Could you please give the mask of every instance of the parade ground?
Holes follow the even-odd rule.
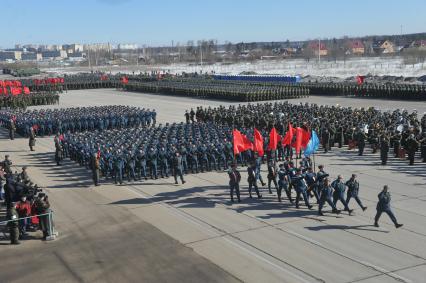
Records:
[[[354,173],[358,174],[361,201],[369,208],[364,212],[353,199],[349,206],[355,209],[351,217],[344,211],[339,215],[331,214],[329,205],[325,207],[325,216],[318,216],[317,205],[310,211],[303,204],[299,210],[285,198],[278,204],[276,193],[269,194],[266,187],[261,187],[262,199],[248,197],[246,168],[242,168],[241,203],[230,203],[228,176],[224,171],[185,175],[185,185],[175,185],[172,177],[117,185],[102,179],[100,187],[93,186],[90,171],[67,159],[60,167],[55,164],[53,137],[37,138],[35,152],[29,152],[28,139],[18,138],[13,141],[8,140],[6,129],[0,129],[0,160],[8,153],[17,171],[27,164],[29,177],[47,192],[54,214],[55,227],[59,234],[56,240],[44,242],[37,238],[22,241],[20,246],[10,246],[7,241],[0,242],[2,253],[0,275],[0,282],[27,282],[35,279],[41,282],[364,282],[426,282],[426,166],[417,156],[415,166],[409,166],[407,160],[390,158],[387,166],[381,166],[380,153],[372,154],[368,147],[365,156],[358,156],[355,150],[333,148],[328,154],[318,153],[315,157],[315,165],[323,164],[333,180],[341,173],[345,181]],[[127,92],[110,89],[70,91],[61,95],[59,105],[46,107],[76,107],[121,104],[148,108],[157,110],[157,124],[169,122],[184,122],[184,111],[201,106],[229,105],[229,102]],[[420,116],[426,111],[426,103],[418,102],[311,96],[307,98],[290,100],[291,103],[305,102],[356,107],[376,107],[382,110],[400,109],[417,110]],[[386,214],[382,215],[379,228],[373,226],[378,194],[386,183],[393,198],[391,205],[399,222],[405,225],[397,230]],[[266,165],[262,174],[266,177]]]

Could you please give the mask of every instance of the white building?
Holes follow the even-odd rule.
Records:
[[[134,50],[138,49],[138,45],[136,44],[120,44],[122,43],[118,44],[118,49],[121,50]]]

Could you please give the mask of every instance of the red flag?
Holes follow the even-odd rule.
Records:
[[[254,151],[258,153],[260,157],[264,155],[264,144],[263,137],[259,131],[255,128],[254,131],[254,143],[253,147]]]
[[[357,80],[358,85],[359,85],[363,84],[365,77],[363,76],[358,75],[356,78]]]
[[[30,91],[28,87],[26,86],[23,88],[24,94],[30,94]]]
[[[302,129],[299,127],[297,127],[296,130],[296,141],[294,146],[296,151],[296,154],[299,154],[300,151],[302,146],[301,147],[302,143],[303,129]]]
[[[291,124],[292,123],[289,123],[288,130],[286,134],[282,140],[282,144],[283,146],[288,145],[290,145],[292,141],[294,134],[294,130]]]
[[[305,130],[307,129],[301,128],[302,134],[302,139],[301,146],[302,148],[306,148],[307,144],[308,144],[311,137],[311,135],[310,131]]]
[[[9,88],[11,89],[11,94],[14,96],[16,96],[22,93],[22,89],[18,87],[13,87]]]
[[[253,145],[247,137],[237,130],[235,128],[233,131],[233,139],[234,155],[245,151],[253,148]]]
[[[270,134],[268,148],[270,150],[276,150],[279,136],[275,128],[275,127],[271,130]]]
[[[126,77],[122,77],[121,80],[122,83],[124,84],[128,84],[128,78]]]

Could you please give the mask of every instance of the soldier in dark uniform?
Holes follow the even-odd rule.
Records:
[[[413,165],[414,164],[414,160],[415,154],[418,149],[419,144],[418,143],[413,134],[410,134],[410,135],[406,141],[406,145],[405,146],[407,150],[409,162],[409,165]]]
[[[248,177],[249,190],[249,194],[250,198],[252,198],[252,194],[251,193],[253,187],[259,199],[263,197],[262,196],[259,192],[257,184],[256,173],[256,165],[253,163],[247,167]]]
[[[136,165],[138,178],[140,181],[143,177],[146,181],[147,179],[147,175],[146,170],[147,162],[146,158],[145,149],[144,148],[140,148],[136,156]]]
[[[35,138],[36,136],[34,131],[34,127],[32,127],[30,128],[29,139],[29,146],[31,151],[34,151],[34,149],[36,138]]]
[[[330,147],[330,133],[328,129],[326,128],[325,128],[321,136],[322,140],[322,144],[324,151],[324,153],[327,153]]]
[[[391,209],[390,205],[391,197],[390,193],[388,191],[388,187],[386,184],[381,192],[379,193],[378,198],[379,200],[376,209],[377,209],[377,213],[376,213],[374,225],[379,228],[378,222],[381,215],[384,211],[388,215],[394,224],[396,228],[399,228],[403,226],[403,224],[399,224]]]
[[[153,147],[151,147],[148,153],[148,160],[150,169],[150,173],[151,179],[158,179],[157,172],[157,157],[158,159],[157,153]]]
[[[367,208],[367,207],[363,205],[358,195],[359,193],[359,183],[356,179],[356,174],[352,174],[351,178],[347,181],[346,181],[345,185],[348,187],[346,203],[347,207],[351,198],[354,198],[358,204],[362,209],[364,212]]]
[[[7,225],[9,229],[11,244],[16,245],[20,244],[19,239],[19,225],[18,221],[19,217],[18,213],[16,209],[16,202],[11,202],[11,206],[8,208],[7,213],[7,220],[9,220],[8,224]]]
[[[284,167],[284,164],[280,164],[279,166],[278,175],[278,201],[281,202],[281,194],[283,189],[284,189],[290,202],[292,203],[293,201],[289,187],[289,180],[287,172]]]
[[[315,173],[312,168],[313,167],[308,167],[307,170],[305,177],[307,184],[308,188],[307,193],[308,197],[316,196],[315,197],[318,203],[319,203],[320,197],[318,193],[317,184],[317,177]],[[313,194],[313,195],[310,194],[314,193]]]
[[[189,115],[188,110],[185,111],[185,116],[184,114],[186,121],[186,123],[189,124],[190,122],[190,113]]]
[[[235,163],[233,163],[228,171],[229,178],[229,182],[230,192],[231,201],[234,202],[234,190],[237,196],[238,202],[241,202],[240,195],[239,184],[241,180],[241,176],[239,171],[238,171]]]
[[[10,119],[9,132],[9,136],[11,140],[14,140],[16,129],[16,127],[14,119]]]
[[[393,145],[394,157],[398,157],[398,153],[400,148],[401,142],[401,135],[399,131],[396,131],[395,136],[394,134],[391,138],[393,142]]]
[[[333,189],[332,186],[331,186],[328,178],[324,178],[323,183],[322,192],[320,197],[318,210],[318,214],[322,216],[324,215],[322,211],[322,209],[325,203],[327,202],[332,208],[332,212],[336,214],[340,214],[340,210],[338,210],[332,200]]]
[[[380,142],[380,153],[381,157],[382,165],[386,165],[388,157],[389,147],[390,149],[390,143],[388,138],[384,133],[381,137]]]
[[[358,147],[358,155],[361,156],[362,156],[364,151],[365,145],[365,134],[363,130],[361,129],[360,128],[356,136],[356,140]]]
[[[55,160],[58,166],[60,165],[60,161],[62,160],[63,156],[63,150],[62,143],[61,143],[59,135],[56,135],[54,139],[55,147]]]
[[[185,182],[183,176],[183,167],[182,158],[179,152],[175,152],[175,156],[173,158],[173,162],[172,160],[173,166],[173,175],[175,180],[175,184],[178,184],[177,176],[179,176],[183,185]]]
[[[96,153],[93,153],[91,160],[92,180],[93,178],[94,184],[95,186],[99,186],[100,165],[100,155]]]
[[[353,209],[349,209],[348,205],[345,199],[344,200],[345,185],[342,181],[343,179],[341,175],[338,175],[338,177],[336,180],[332,182],[331,186],[332,186],[334,190],[333,195],[333,204],[337,207],[336,205],[338,200],[344,205],[344,210],[348,212],[350,216],[353,211]]]
[[[272,159],[268,161],[268,173],[267,177],[268,181],[268,189],[270,194],[272,194],[271,187],[271,183],[273,183],[278,195],[278,185],[276,180],[277,178],[277,169],[275,161],[273,161]]]
[[[5,159],[2,163],[3,167],[4,170],[7,175],[12,175],[12,171],[11,166],[12,166],[12,162],[9,158],[9,155],[7,154],[5,155]]]
[[[299,208],[299,201],[301,197],[302,196],[306,206],[310,209],[312,209],[312,205],[309,204],[309,201],[307,195],[307,186],[306,181],[301,169],[297,169],[297,171],[296,175],[292,178],[292,182],[294,187],[296,191],[296,200],[295,202],[296,208]]]

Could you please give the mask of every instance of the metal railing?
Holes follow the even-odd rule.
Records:
[[[22,217],[10,220],[2,221],[0,221],[0,226],[4,225],[6,227],[9,222],[18,222],[21,220],[27,219],[31,219],[34,217],[44,216],[48,216],[48,226],[49,234],[46,238],[47,241],[55,240],[58,235],[58,232],[54,229],[53,220],[53,210],[49,210],[49,212],[47,213],[40,214],[28,216],[26,217]]]

